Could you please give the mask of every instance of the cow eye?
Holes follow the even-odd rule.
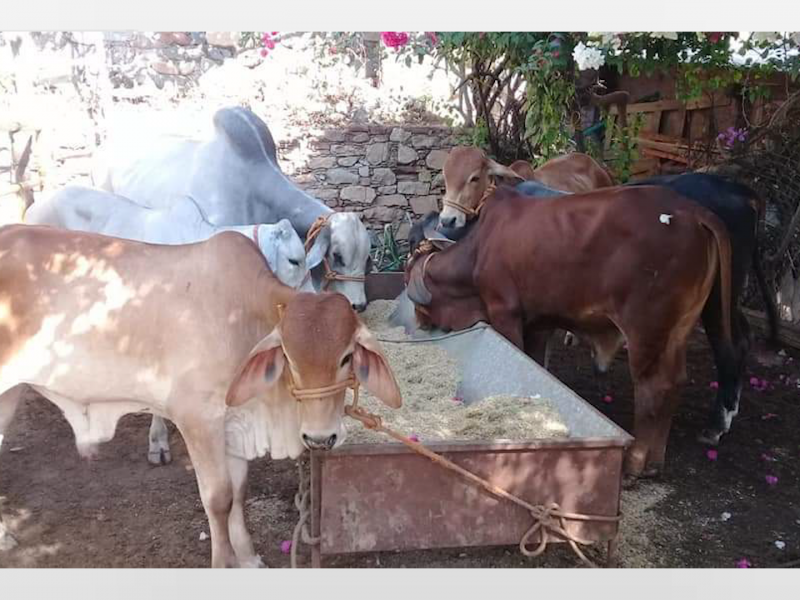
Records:
[[[479,176],[478,175],[474,175],[469,179],[469,183],[475,183],[479,180]]]
[[[350,353],[343,358],[341,362],[340,367],[343,367],[350,363],[350,362],[352,358],[352,353]]]
[[[344,265],[342,257],[340,253],[335,251],[333,255],[334,259],[334,263],[340,266]]]

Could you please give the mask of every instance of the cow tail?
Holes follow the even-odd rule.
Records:
[[[723,223],[714,215],[707,211],[697,212],[697,217],[700,224],[711,232],[715,239],[718,251],[719,261],[719,272],[721,295],[723,326],[723,338],[730,348],[732,344],[731,323],[731,291],[732,255],[730,239]]]
[[[750,199],[750,204],[757,214],[755,237],[756,242],[754,245],[752,263],[758,286],[764,303],[768,326],[768,341],[774,345],[778,344],[779,326],[778,328],[779,318],[774,295],[767,284],[761,260],[758,241],[759,237],[759,224],[764,220],[766,207],[765,203],[762,198],[756,196]]]

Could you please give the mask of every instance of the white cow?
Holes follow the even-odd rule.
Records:
[[[76,231],[94,232],[125,239],[162,244],[186,244],[204,240],[224,231],[235,231],[255,241],[272,270],[281,282],[293,288],[313,292],[308,269],[319,264],[325,255],[325,246],[319,243],[312,248],[307,259],[302,241],[286,219],[269,225],[217,227],[208,222],[196,202],[191,197],[177,197],[166,209],[153,209],[141,206],[121,196],[107,192],[79,186],[68,186],[45,199],[36,201],[25,214],[25,223],[53,226]],[[149,442],[148,459],[153,465],[168,464],[171,460],[167,426],[163,419],[154,415],[148,437]]]
[[[315,288],[344,293],[359,312],[367,305],[364,280],[369,260],[370,238],[357,213],[335,211],[300,189],[282,173],[277,163],[275,144],[266,124],[247,108],[233,107],[218,110],[213,117],[215,133],[209,140],[198,140],[169,136],[143,142],[128,137],[115,142],[113,136],[99,156],[93,175],[95,186],[122,195],[142,205],[154,208],[167,208],[172,197],[186,195],[195,199],[213,224],[221,226],[275,222],[287,218],[304,239],[320,217],[326,219],[322,242],[326,247],[326,261],[312,271]]]
[[[14,225],[0,228],[0,440],[6,432],[23,392],[28,386],[61,408],[75,435],[78,452],[91,456],[99,443],[112,439],[118,419],[129,413],[155,413],[174,422],[184,438],[210,525],[212,566],[262,566],[247,530],[244,515],[248,461],[269,454],[274,459],[299,456],[305,449],[328,450],[341,445],[347,432],[342,421],[346,389],[357,377],[371,393],[393,408],[402,404],[399,389],[378,343],[341,294],[307,294],[279,283],[254,245],[242,236],[226,232],[196,244],[171,246],[149,244],[49,227]]]

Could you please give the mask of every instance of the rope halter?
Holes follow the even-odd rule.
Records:
[[[481,197],[476,207],[474,208],[469,208],[462,205],[457,202],[446,199],[443,200],[443,205],[454,209],[464,214],[468,218],[474,218],[478,216],[481,210],[488,199],[496,190],[496,185],[492,182],[490,182]]]
[[[326,291],[330,284],[334,281],[366,282],[366,276],[352,276],[339,273],[330,267],[326,256],[322,262],[325,270],[324,279],[321,290]],[[328,224],[330,215],[318,217],[312,224],[308,231],[304,245],[306,253],[308,253],[317,237]]]

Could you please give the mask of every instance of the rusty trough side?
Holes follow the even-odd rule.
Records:
[[[328,454],[311,453],[311,536],[320,536],[320,543],[312,547],[312,566],[321,566],[323,555],[400,550],[516,545],[533,522],[525,509],[490,494],[397,443],[346,445]],[[482,325],[451,338],[437,340],[441,332],[414,335],[441,345],[458,362],[461,379],[459,392],[468,404],[493,394],[544,395],[554,402],[570,430],[571,438],[509,443],[505,441],[465,442],[432,442],[425,445],[479,476],[534,504],[558,503],[563,511],[606,516],[619,515],[624,453],[633,438],[486,325]],[[619,526],[617,522],[567,521],[566,530],[573,536],[614,547]],[[368,299],[374,300],[397,294],[397,273],[371,285],[372,273],[367,280]],[[541,539],[536,535],[529,541],[534,544]],[[400,306],[398,313],[409,310]]]

